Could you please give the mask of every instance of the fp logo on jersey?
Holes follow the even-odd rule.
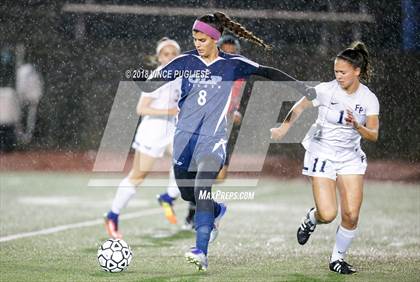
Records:
[[[355,111],[358,111],[359,115],[363,110],[363,109],[361,105],[360,104],[356,104],[355,109]]]

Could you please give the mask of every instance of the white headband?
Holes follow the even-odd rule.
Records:
[[[168,46],[172,46],[176,48],[178,53],[180,53],[181,50],[179,44],[175,41],[171,39],[167,39],[159,43],[156,49],[156,53],[158,56],[160,52],[164,47]]]

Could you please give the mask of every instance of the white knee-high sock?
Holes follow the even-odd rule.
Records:
[[[112,203],[112,207],[111,209],[113,213],[119,214],[124,207],[126,207],[126,206],[130,199],[134,196],[136,192],[135,185],[132,184],[128,178],[129,177],[125,177],[120,183],[117,190],[116,194]]]
[[[169,181],[168,185],[167,190],[168,195],[172,198],[177,198],[180,196],[180,192],[176,183],[174,172],[172,167],[170,170],[169,177]]]
[[[315,216],[316,209],[314,209],[310,211],[309,214],[309,218],[312,224],[316,224],[314,225],[318,224],[318,223]]]
[[[331,257],[331,262],[341,259],[343,260],[345,257],[347,250],[348,250],[353,239],[356,235],[357,231],[357,229],[351,230],[349,230],[345,228],[340,225],[337,230],[336,235],[336,240]]]

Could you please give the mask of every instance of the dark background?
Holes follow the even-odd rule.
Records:
[[[124,70],[140,66],[152,67],[149,63],[149,56],[154,54],[156,41],[165,36],[178,40],[183,50],[192,49],[191,28],[195,16],[157,16],[102,14],[62,12],[63,5],[67,3],[86,3],[82,1],[2,1],[0,12],[0,28],[1,48],[24,44],[26,52],[26,61],[34,63],[43,76],[45,83],[45,91],[40,103],[35,135],[30,145],[20,146],[19,150],[45,149],[57,151],[81,151],[98,149],[119,82],[124,79]],[[144,5],[201,8],[208,8],[208,12],[231,8],[252,10],[263,9],[297,11],[368,12],[376,20],[372,23],[324,22],[301,20],[252,19],[233,18],[275,47],[272,51],[266,52],[252,44],[243,42],[243,54],[260,63],[277,67],[302,80],[317,81],[328,81],[333,79],[332,58],[355,39],[360,39],[366,43],[372,55],[375,76],[368,86],[377,96],[381,104],[380,127],[380,140],[375,144],[364,144],[369,157],[384,159],[403,159],[411,161],[420,161],[420,93],[418,89],[420,73],[419,64],[419,32],[411,38],[411,45],[407,44],[405,29],[407,17],[403,10],[404,3],[411,2],[411,9],[415,16],[410,23],[419,23],[419,1],[304,1],[210,1],[100,1],[85,2],[97,4]],[[302,148],[298,145],[274,144],[269,151],[276,154],[300,155]],[[77,27],[82,22],[84,27],[83,35],[78,35]]]

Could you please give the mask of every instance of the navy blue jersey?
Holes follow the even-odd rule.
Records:
[[[178,104],[180,111],[178,118],[177,129],[201,135],[212,136],[220,136],[225,135],[227,121],[226,116],[229,106],[232,87],[234,81],[240,78],[245,78],[256,72],[259,67],[258,64],[240,55],[233,55],[220,52],[218,58],[208,65],[198,54],[196,50],[185,53],[177,57],[160,70],[159,77],[164,80],[172,80],[178,77],[182,77],[181,95]]]

